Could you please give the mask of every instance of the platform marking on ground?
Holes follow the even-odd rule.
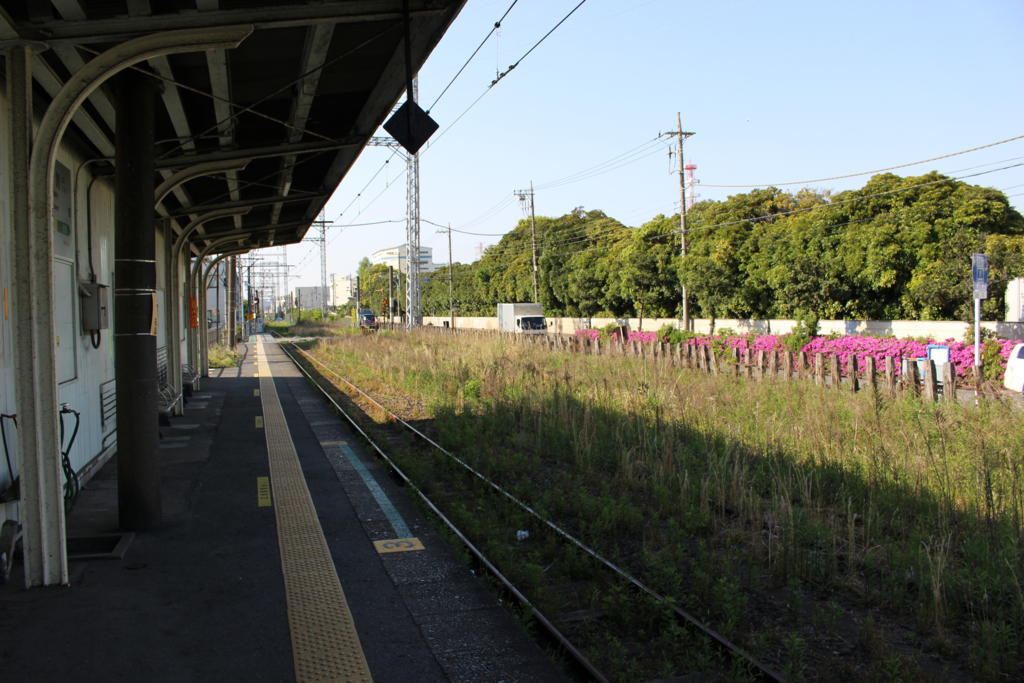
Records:
[[[338,448],[356,471],[391,525],[396,537],[401,539],[410,538],[412,534],[408,526],[397,509],[358,456],[345,441],[322,441],[321,446],[326,449],[331,448]]]
[[[374,545],[379,554],[424,550],[425,549],[421,541],[414,536],[409,538],[400,538],[375,541]]]
[[[342,587],[292,440],[269,366],[265,360],[261,360],[261,398],[266,425],[265,431],[270,472],[296,679],[300,681],[322,680],[353,681],[373,681],[369,670]],[[261,352],[263,342],[261,338],[257,343]]]
[[[257,477],[257,499],[258,507],[270,507],[272,503],[271,500],[271,490],[269,477],[263,476],[261,477]]]
[[[264,429],[264,420],[263,416],[255,416],[255,429]]]
[[[254,389],[253,392],[253,396],[255,397],[259,397],[260,395],[260,390],[258,389]]]

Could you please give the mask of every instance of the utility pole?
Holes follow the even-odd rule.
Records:
[[[388,304],[387,309],[389,326],[393,324],[394,299],[393,288],[393,267],[389,265],[388,268]]]
[[[677,111],[677,131],[659,134],[659,136],[677,136],[678,169],[680,188],[680,253],[684,260],[687,253],[686,234],[686,193],[683,145],[685,139],[695,134],[694,132],[683,131],[681,123],[681,114]],[[690,323],[687,288],[681,277],[682,315],[682,321],[683,329],[690,330]]]
[[[312,240],[319,243],[320,247],[321,283],[321,320],[327,320],[327,308],[328,304],[327,287],[326,250],[326,234],[328,223],[325,219],[322,211],[320,217],[315,223],[319,229],[319,237]]]
[[[448,241],[448,263],[449,285],[450,313],[450,328],[454,330],[455,326],[454,304],[453,293],[453,272],[452,249],[452,232],[449,222],[447,231]]]
[[[531,224],[532,264],[533,292],[533,302],[539,302],[539,278],[535,215],[534,196],[534,189],[531,181],[529,190],[518,190],[514,192],[520,201],[525,201],[528,197],[530,210]]]

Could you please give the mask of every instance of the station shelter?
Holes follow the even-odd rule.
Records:
[[[375,131],[413,89],[413,77],[465,3],[460,0],[3,0],[0,4],[3,88],[0,94],[0,409],[4,438],[0,475],[0,554],[8,564],[20,539],[27,586],[68,584],[65,495],[72,478],[81,483],[112,457],[118,460],[118,517],[123,529],[142,533],[161,523],[158,424],[160,410],[180,411],[184,386],[206,373],[207,283],[226,260],[258,248],[300,242]],[[79,430],[62,467],[62,420],[68,430],[74,418]]]

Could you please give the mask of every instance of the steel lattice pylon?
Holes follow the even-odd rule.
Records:
[[[408,154],[407,158],[407,239],[406,243],[407,249],[406,259],[407,267],[406,305],[407,317],[406,324],[409,329],[422,324],[420,282],[420,217],[419,172],[418,154]],[[414,78],[412,82],[412,100],[418,99],[418,80]]]

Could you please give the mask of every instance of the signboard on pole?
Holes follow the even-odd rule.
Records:
[[[978,299],[984,299],[988,298],[987,288],[988,286],[988,262],[987,255],[980,253],[974,253],[972,257],[972,268],[973,298]]]

